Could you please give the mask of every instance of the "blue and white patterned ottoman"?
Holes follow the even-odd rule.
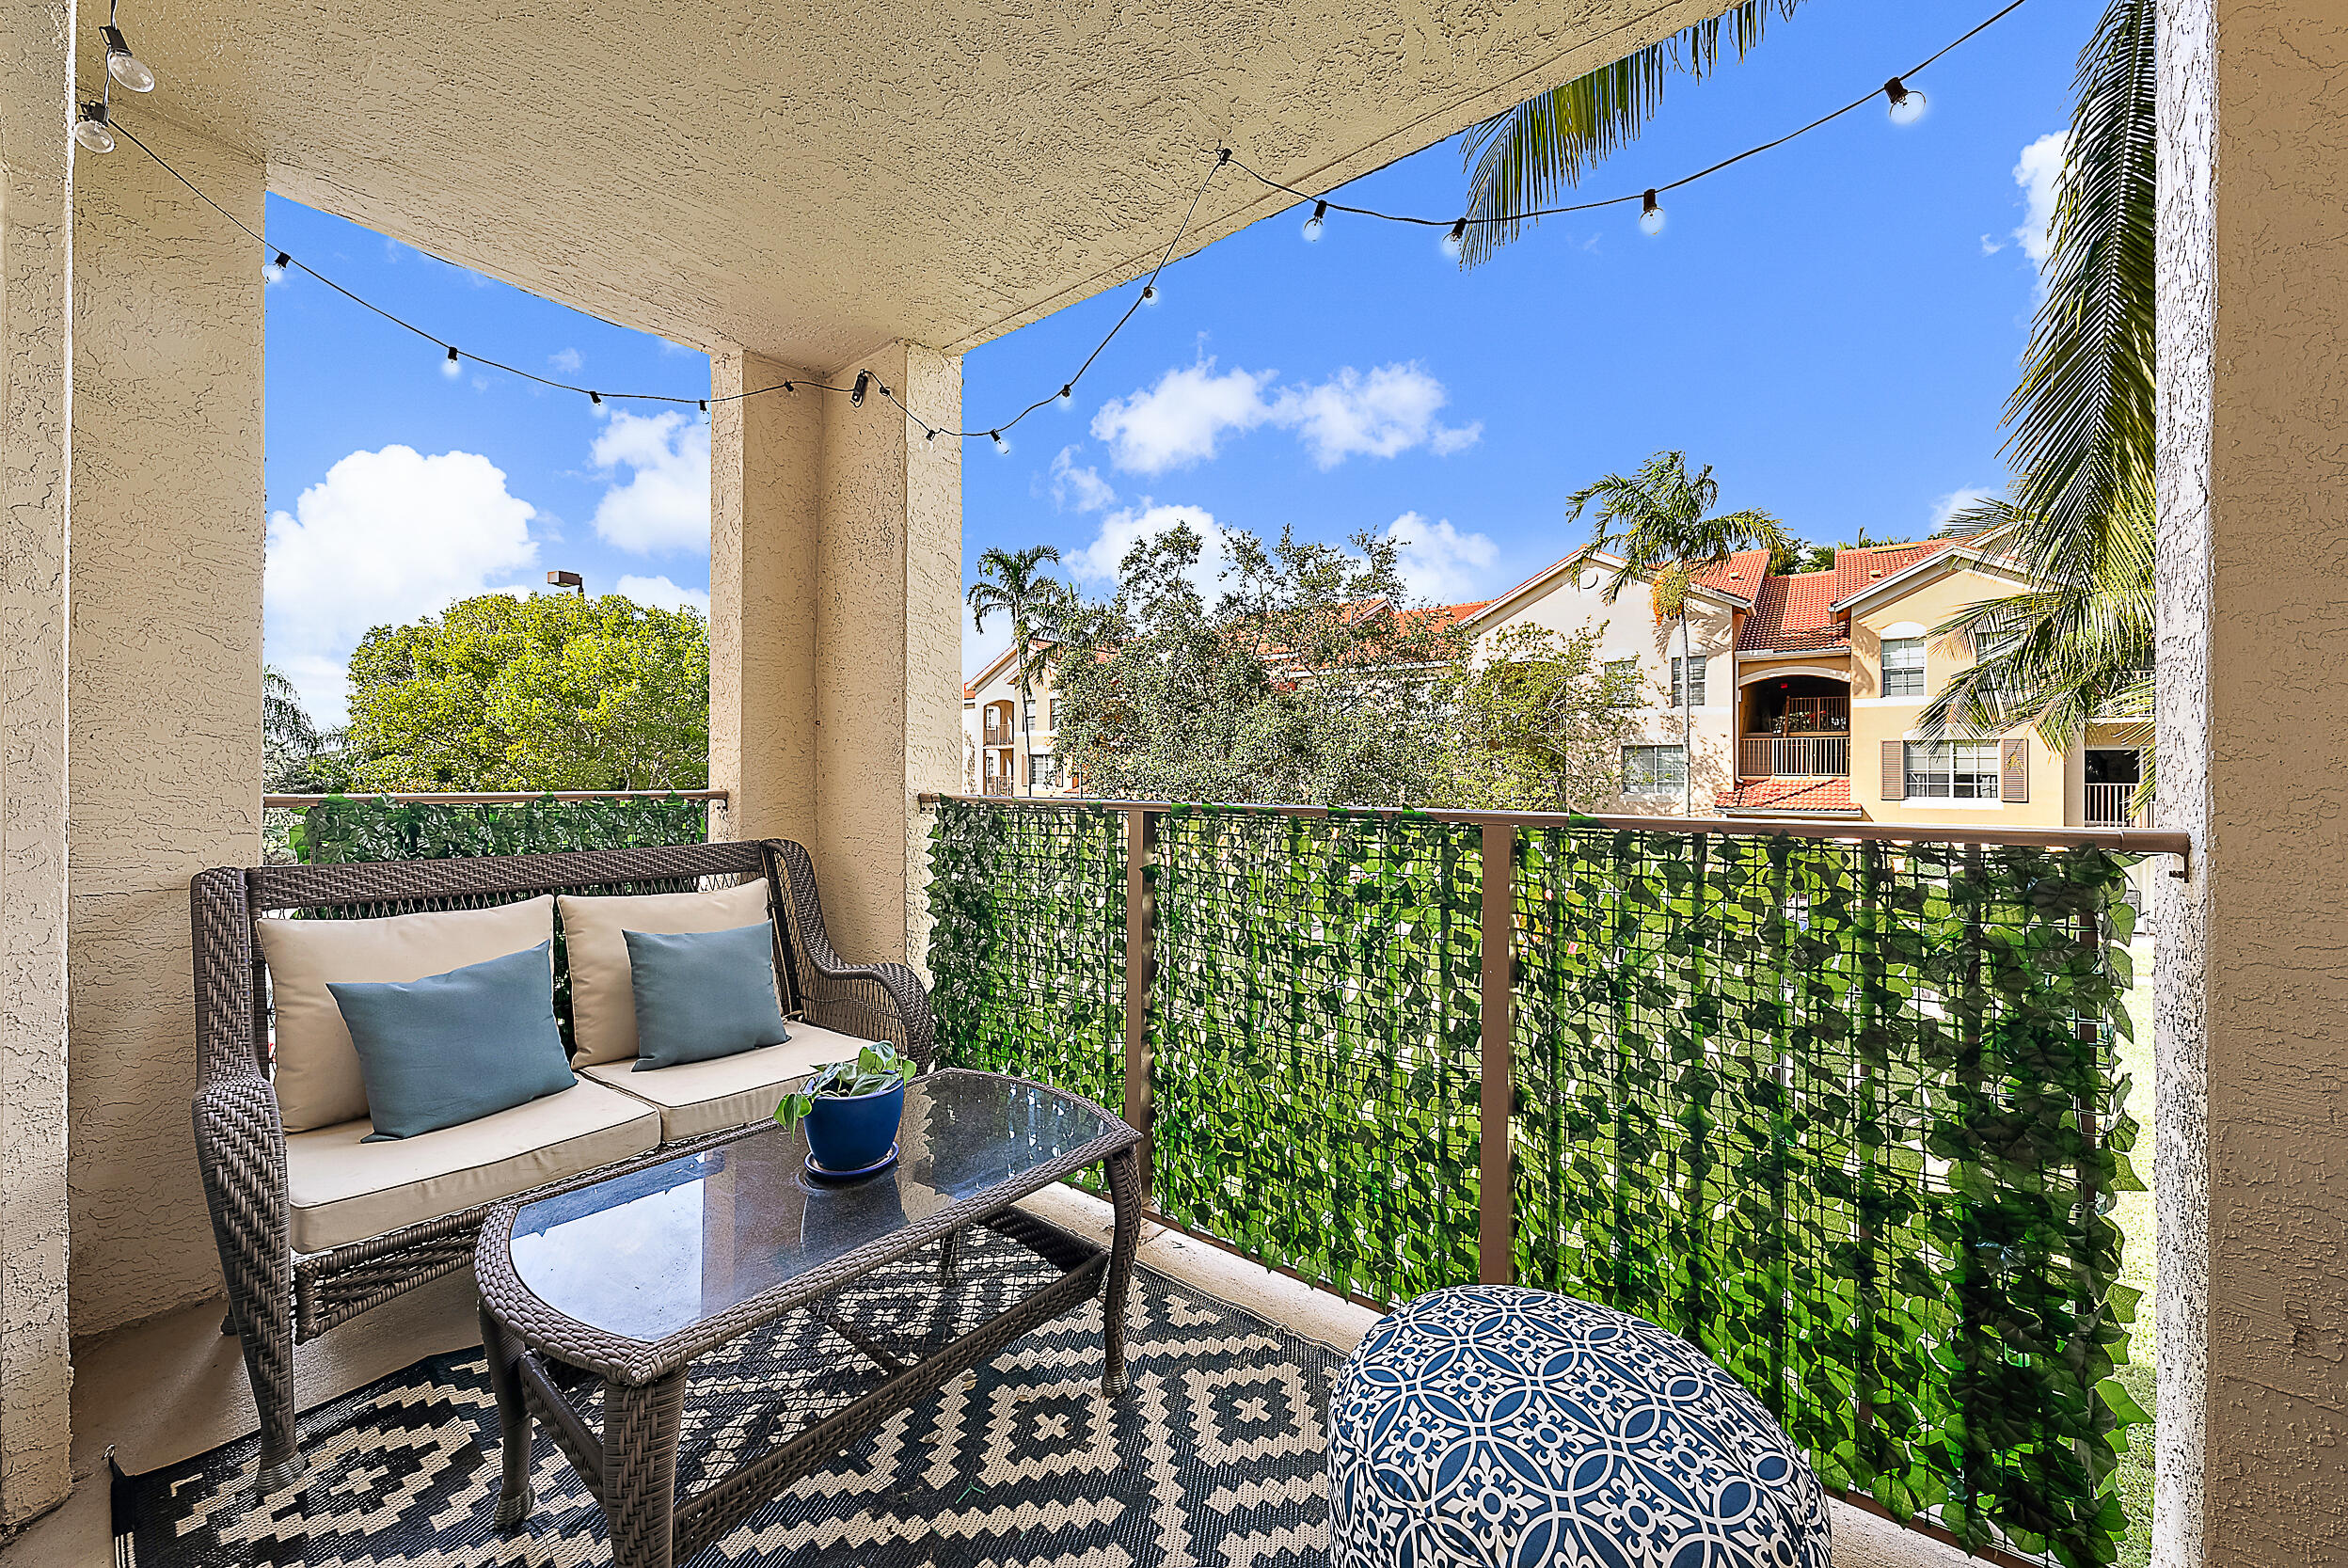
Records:
[[[1631,1315],[1546,1291],[1515,1287],[1463,1287],[1430,1292],[1379,1321],[1340,1375],[1331,1396],[1329,1452],[1331,1568],[1829,1568],[1831,1539],[1824,1492],[1811,1468],[1759,1402],[1686,1341]]]

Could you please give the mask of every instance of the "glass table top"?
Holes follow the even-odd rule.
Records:
[[[546,1304],[580,1323],[641,1342],[658,1340],[984,1193],[1008,1186],[1115,1130],[1116,1121],[1043,1087],[986,1074],[941,1071],[908,1085],[896,1166],[848,1184],[821,1182],[806,1175],[804,1131],[770,1127],[707,1149],[526,1205],[517,1213],[508,1241],[519,1280]]]

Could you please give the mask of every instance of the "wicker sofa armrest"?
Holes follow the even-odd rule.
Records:
[[[935,1022],[924,985],[915,971],[903,963],[850,964],[842,961],[829,941],[811,858],[803,847],[788,840],[771,840],[767,847],[774,861],[784,899],[802,1008],[810,1022],[861,1037],[892,1039],[926,1071],[935,1065]]]

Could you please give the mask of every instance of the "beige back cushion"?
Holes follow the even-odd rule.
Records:
[[[679,934],[735,929],[769,919],[768,882],[759,877],[738,887],[716,892],[626,896],[560,896],[559,901],[570,978],[576,1063],[582,1066],[632,1059],[639,1052],[629,961],[624,931]]]
[[[554,897],[547,895],[485,910],[428,912],[368,920],[263,919],[257,923],[275,1005],[276,1085],[281,1118],[288,1132],[331,1126],[369,1116],[360,1062],[327,982],[407,982],[519,952],[551,941]]]

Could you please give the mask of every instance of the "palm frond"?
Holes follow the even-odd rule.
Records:
[[[1677,73],[1700,79],[1716,70],[1724,30],[1739,59],[1761,40],[1769,16],[1789,17],[1801,0],[1741,0],[1732,8],[1468,128],[1462,141],[1463,160],[1470,174],[1461,265],[1477,266],[1520,234],[1523,213],[1553,204],[1560,193],[1576,185],[1590,167],[1634,140],[1660,107],[1666,80]]]

